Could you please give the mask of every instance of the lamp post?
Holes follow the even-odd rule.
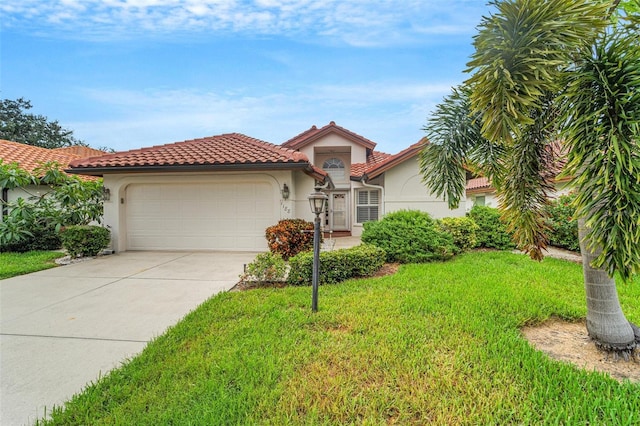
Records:
[[[321,191],[319,186],[315,186],[315,191],[308,196],[312,213],[315,213],[314,228],[314,252],[313,259],[312,282],[312,312],[317,312],[318,308],[318,297],[319,275],[319,263],[320,241],[320,214],[324,212],[328,196]]]

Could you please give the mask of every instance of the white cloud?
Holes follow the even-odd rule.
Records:
[[[96,105],[104,114],[105,120],[68,123],[78,137],[95,146],[108,146],[118,150],[125,150],[230,132],[239,132],[274,143],[281,143],[313,125],[323,126],[332,120],[379,143],[378,149],[394,153],[417,141],[423,134],[420,129],[430,111],[450,90],[451,84],[438,84],[434,85],[382,82],[378,83],[353,86],[322,86],[297,92],[252,96],[240,93],[205,93],[194,90],[149,91],[105,90],[85,90],[86,104]]]
[[[437,35],[473,34],[477,18],[486,8],[482,2],[471,0],[399,0],[391,1],[369,0],[256,0],[250,1],[226,0],[5,0],[0,5],[4,27],[19,31],[37,31],[51,37],[90,38],[101,40],[138,37],[165,37],[177,34],[199,34],[206,31],[229,32],[253,35],[280,35],[298,39],[305,39],[321,36],[327,39],[359,46],[390,45],[420,41],[425,34]]]

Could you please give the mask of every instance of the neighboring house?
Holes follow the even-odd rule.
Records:
[[[474,205],[487,206],[497,208],[499,207],[499,200],[494,187],[491,184],[487,178],[481,177],[477,177],[467,181],[466,188],[466,211],[469,211]],[[549,195],[553,198],[570,193],[571,189],[568,185],[569,179],[562,178],[564,179],[555,179],[554,183],[555,191]]]
[[[23,169],[31,173],[44,163],[51,162],[58,162],[62,168],[67,168],[70,162],[81,158],[96,155],[105,155],[103,151],[96,150],[92,148],[81,146],[74,146],[55,149],[48,149],[5,140],[0,140],[0,158],[4,164],[16,163]],[[10,189],[6,188],[1,188],[1,196],[3,202],[12,202],[20,198],[28,199],[34,195],[39,195],[43,192],[48,192],[50,187],[43,185],[31,185],[23,189],[21,188]]]
[[[497,208],[499,205],[499,200],[495,190],[490,181],[485,177],[473,177],[466,182],[466,211],[469,211],[475,205],[492,207]],[[548,145],[549,149],[547,151],[551,157],[550,165],[546,171],[554,182],[555,191],[549,195],[553,198],[570,193],[571,189],[568,185],[570,178],[559,176],[566,163],[566,151],[559,140]]]
[[[325,230],[361,235],[363,222],[379,219],[386,213],[402,209],[418,209],[429,212],[434,218],[464,215],[464,206],[451,212],[444,200],[435,198],[421,182],[417,156],[426,139],[421,141],[394,155],[374,151],[375,143],[332,122],[322,128],[312,127],[279,146],[237,133],[227,134],[117,153],[71,162],[69,172],[103,177],[111,196],[104,204],[105,224],[112,230],[112,247],[115,251],[138,250],[228,250],[261,251],[266,249],[265,228],[285,218],[313,219],[307,198],[318,182],[330,199],[323,220]]]
[[[484,177],[476,177],[471,179],[467,180],[466,187],[466,210],[468,211],[475,205],[492,207],[497,208],[498,206],[498,201],[495,190],[488,179]]]

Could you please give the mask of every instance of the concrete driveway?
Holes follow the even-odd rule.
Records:
[[[221,252],[125,252],[0,281],[0,425],[31,424],[54,405],[60,405],[90,383],[142,350],[149,340],[162,333],[211,296],[234,286],[243,270],[243,265],[251,262],[257,253]]]

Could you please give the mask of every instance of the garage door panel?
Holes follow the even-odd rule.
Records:
[[[192,249],[213,250],[263,250],[267,248],[264,232],[265,228],[278,222],[278,189],[268,182],[257,181],[240,183],[152,184],[134,184],[127,187],[126,198],[127,249],[132,250],[188,250]]]
[[[235,216],[238,212],[238,208],[232,200],[227,199],[223,202],[221,202],[212,209],[213,217],[220,218],[230,217]]]

